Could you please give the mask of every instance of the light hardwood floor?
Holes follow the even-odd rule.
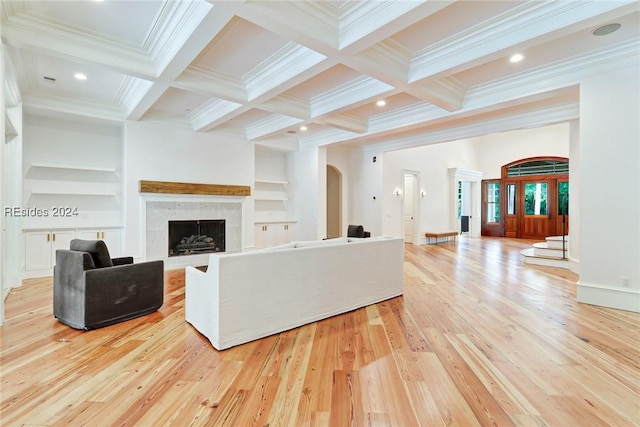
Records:
[[[640,314],[576,303],[576,276],[566,270],[523,265],[518,252],[532,241],[462,238],[457,242],[426,246],[405,246],[405,296],[233,348],[219,353],[184,320],[184,271],[167,271],[165,304],[158,313],[100,330],[81,332],[65,326],[53,319],[51,278],[29,280],[10,294],[6,302],[6,322],[1,332],[1,426],[200,426],[437,426],[446,425],[469,426],[627,426],[640,425]]]

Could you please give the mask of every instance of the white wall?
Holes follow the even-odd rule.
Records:
[[[451,196],[456,189],[450,188],[449,168],[462,168],[471,170],[476,168],[476,148],[472,140],[462,140],[425,146],[410,149],[387,152],[384,156],[384,192],[385,196],[384,205],[383,230],[385,235],[402,236],[402,198],[394,195],[395,188],[402,188],[402,170],[411,170],[419,172],[420,178],[418,193],[425,191],[425,196],[419,198],[420,208],[420,217],[415,222],[419,235],[428,230],[445,230],[450,228],[449,220],[450,214]]]
[[[289,164],[290,172],[296,181],[291,184],[294,203],[292,207],[297,213],[296,238],[302,240],[312,240],[326,237],[326,204],[325,200],[326,192],[326,147],[310,147],[289,154]]]
[[[22,196],[22,161],[23,139],[22,114],[22,105],[13,107],[6,107],[6,114],[17,134],[6,136],[5,143],[3,148],[4,154],[2,163],[2,173],[5,177],[2,189],[3,194],[2,207],[23,207]],[[6,250],[4,254],[4,289],[2,295],[5,295],[9,288],[21,286],[24,246],[22,235],[23,218],[19,217],[5,216],[4,226]]]
[[[569,266],[570,270],[577,274],[580,272],[580,223],[581,211],[579,205],[581,191],[580,178],[581,174],[580,147],[580,125],[579,121],[572,121],[570,124],[570,137],[569,190],[569,236],[568,252]]]
[[[383,228],[383,208],[385,199],[392,197],[391,193],[386,194],[383,188],[384,157],[382,149],[354,149],[350,152],[349,161],[349,184],[347,197],[349,201],[349,213],[348,224],[362,224],[364,229],[371,232],[371,236],[379,236],[387,233]],[[375,155],[376,161],[372,162]]]
[[[586,79],[580,85],[580,189],[580,280],[578,288],[578,301],[640,312],[640,100],[640,67],[636,66]]]
[[[394,188],[402,188],[402,169],[417,170],[420,174],[420,191],[425,191],[426,196],[420,198],[420,206],[421,218],[415,224],[421,231],[450,229],[451,210],[453,205],[451,201],[457,188],[452,188],[448,168],[457,168],[476,171],[484,173],[483,179],[500,178],[501,168],[504,164],[524,158],[546,155],[568,157],[569,153],[569,123],[565,123],[551,126],[492,134],[468,139],[423,146],[404,150],[385,152],[384,157],[384,183],[383,192],[385,196],[384,202],[383,229],[384,234],[400,237],[402,228],[401,201],[393,196]]]
[[[520,159],[544,155],[564,157],[569,157],[570,126],[568,122],[555,125],[491,134],[471,139],[476,144],[477,164],[477,170],[484,173],[483,179],[499,179],[501,175],[501,167],[506,164]]]
[[[349,163],[352,150],[347,147],[341,146],[335,147],[327,147],[327,164],[335,167],[340,172],[342,185],[341,198],[341,206],[342,208],[340,222],[342,226],[341,233],[342,237],[347,235],[347,228],[350,223],[350,219],[351,207],[349,202],[350,198],[349,194],[350,182],[350,170]]]
[[[140,257],[143,237],[141,210],[143,199],[138,190],[139,180],[145,180],[254,186],[254,145],[250,142],[233,139],[210,132],[199,133],[164,125],[127,121],[124,130],[124,170],[125,192],[125,248],[124,253],[131,256]],[[243,215],[243,240],[245,246],[253,241],[253,210],[246,207],[244,202]]]

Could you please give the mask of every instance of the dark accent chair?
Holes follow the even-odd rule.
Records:
[[[77,329],[94,329],[125,321],[151,313],[159,309],[163,305],[164,282],[164,261],[153,261],[133,264],[133,257],[111,258],[106,245],[103,240],[87,240],[73,239],[70,244],[70,250],[57,250],[54,271],[53,303],[54,315],[61,322]]]
[[[349,225],[348,228],[347,233],[347,237],[362,238],[369,238],[371,235],[369,231],[365,231],[363,226],[361,225]]]

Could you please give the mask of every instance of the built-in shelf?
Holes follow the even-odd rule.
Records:
[[[92,167],[84,167],[69,165],[54,164],[40,163],[32,163],[30,167],[43,168],[54,169],[69,170],[73,170],[95,172],[101,172],[114,173],[118,171],[114,168]]]
[[[54,195],[61,196],[59,195],[68,196],[93,196],[110,197],[114,197],[118,195],[118,193],[112,192],[106,192],[94,191],[90,192],[84,191],[74,191],[62,190],[60,191],[31,191],[30,194],[33,195]]]
[[[255,180],[255,183],[258,184],[270,184],[283,185],[287,185],[288,183],[288,181],[276,180]]]
[[[288,201],[288,198],[283,196],[271,195],[262,195],[256,194],[255,199],[255,200],[260,201]]]

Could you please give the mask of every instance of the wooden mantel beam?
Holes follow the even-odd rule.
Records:
[[[239,196],[251,196],[251,186],[231,185],[209,184],[170,182],[157,181],[139,180],[139,193],[146,193],[181,194],[208,195]]]

